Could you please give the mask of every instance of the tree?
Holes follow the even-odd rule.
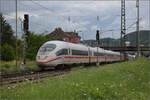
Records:
[[[44,36],[46,35],[40,34],[35,34],[33,32],[29,34],[31,35],[30,36],[29,39],[30,37],[27,50],[27,58],[31,60],[35,60],[36,56],[37,53],[39,48],[47,41],[49,40],[48,37]]]
[[[18,40],[18,58],[19,60],[22,59],[23,55],[23,41],[19,39]]]
[[[16,52],[14,52],[15,46],[15,36],[13,35],[14,33],[12,29],[11,25],[9,25],[2,14],[1,12],[0,15],[0,27],[1,25],[0,29],[0,33],[1,43],[0,42],[1,48],[1,52],[0,50],[1,56],[1,60],[9,61],[14,59],[15,57],[14,53]]]
[[[4,18],[4,17],[0,12],[0,24],[1,28],[0,33],[1,42],[1,46],[3,46],[5,44],[12,45],[10,46],[15,47],[15,36],[13,35],[14,33],[11,26],[8,24]]]
[[[14,60],[15,56],[14,54],[14,50],[12,46],[8,44],[4,44],[2,47],[1,52],[1,60],[8,61]]]

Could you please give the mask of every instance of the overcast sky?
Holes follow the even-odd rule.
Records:
[[[21,0],[19,1],[18,2],[18,18],[23,19],[23,15],[25,14],[29,14],[30,26],[30,31],[32,31],[38,34],[44,33],[47,34],[53,31],[56,27],[60,27],[65,31],[74,31],[72,30],[80,31],[79,34],[81,37],[84,36],[84,39],[95,39],[96,29],[100,29],[101,32],[105,31],[107,32],[101,34],[102,38],[106,37],[110,37],[119,38],[120,36],[120,13],[121,3],[119,0],[115,1],[101,1],[103,0],[97,1],[66,1],[37,1],[31,0],[33,1],[25,1]],[[13,0],[0,0],[1,7],[0,12],[2,12],[6,19],[12,26],[15,32],[15,1]],[[133,1],[126,1],[126,21],[127,33],[131,32],[136,30],[135,25],[128,29],[128,27],[136,22],[136,2],[132,0]],[[149,8],[150,4],[148,0],[140,1],[140,27],[141,30],[145,30],[149,29],[149,11],[150,13]],[[19,38],[22,35],[20,25],[20,21],[19,19],[18,24]],[[99,20],[97,20],[97,16],[99,16]],[[113,31],[107,31],[108,30],[115,30]]]

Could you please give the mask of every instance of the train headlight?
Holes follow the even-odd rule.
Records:
[[[37,56],[37,59],[40,59],[40,56]]]

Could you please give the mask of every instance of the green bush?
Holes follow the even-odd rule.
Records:
[[[12,46],[7,44],[4,44],[1,49],[1,60],[7,61],[11,61],[14,60],[15,56],[14,54],[14,50]]]
[[[30,40],[28,44],[28,48],[26,50],[27,54],[26,52],[26,57],[31,60],[35,60],[36,56],[37,53],[39,48],[47,41],[49,40],[43,35],[39,35],[34,33],[30,33]]]
[[[6,68],[10,68],[12,66],[9,64],[2,64],[1,67]]]

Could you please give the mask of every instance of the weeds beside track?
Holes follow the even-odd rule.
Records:
[[[1,78],[0,86],[1,86],[9,84],[20,83],[21,82],[28,81],[39,80],[43,78],[56,76],[61,75],[67,73],[69,73],[69,70],[50,70],[52,71],[48,70],[46,71],[33,72],[27,73],[20,73],[14,74],[2,75]]]
[[[70,71],[70,68],[66,68],[68,69],[59,69],[55,70],[57,69],[45,70],[38,71],[26,72],[16,73],[12,74],[0,75],[1,80],[0,81],[0,86],[11,84],[19,83],[22,82],[27,81],[31,81],[35,80],[37,81],[43,78],[56,76],[61,75],[67,73],[71,72]],[[101,63],[101,66],[108,64],[117,63],[115,62],[109,62],[105,63]],[[70,66],[72,67],[76,67],[80,65],[75,65],[77,66]],[[89,65],[86,65],[86,67],[90,68],[89,67]],[[90,66],[94,66],[92,65],[90,65]]]

